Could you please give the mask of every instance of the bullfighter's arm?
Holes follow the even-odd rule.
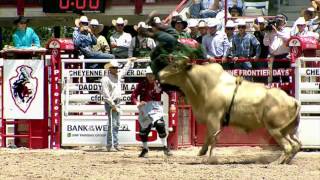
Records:
[[[142,88],[141,87],[142,84],[140,83],[139,82],[136,88],[135,88],[131,95],[131,102],[136,105],[140,102],[138,102],[138,97],[140,94],[138,93],[140,93]]]

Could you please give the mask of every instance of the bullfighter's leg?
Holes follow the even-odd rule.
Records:
[[[292,154],[293,148],[289,140],[287,140],[287,138],[283,136],[281,132],[277,129],[275,130],[270,130],[270,133],[273,138],[274,136],[274,138],[283,150],[284,151],[275,163],[280,164],[282,164],[286,163]]]

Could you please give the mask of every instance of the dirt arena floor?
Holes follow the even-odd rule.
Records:
[[[0,180],[57,179],[101,179],[152,180],[180,179],[189,180],[226,179],[249,180],[260,179],[287,180],[320,180],[320,152],[300,152],[290,165],[275,165],[267,163],[279,157],[280,151],[265,150],[257,147],[242,147],[216,148],[213,152],[215,158],[201,157],[196,156],[199,149],[198,147],[186,148],[173,151],[174,156],[168,158],[163,155],[163,152],[158,149],[151,149],[148,158],[137,158],[140,149],[136,147],[125,147],[125,150],[121,152],[107,152],[103,149],[97,149],[84,147],[79,150],[43,150],[13,149],[0,149]]]

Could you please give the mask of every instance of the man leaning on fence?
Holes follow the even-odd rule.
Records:
[[[113,59],[114,57],[112,54],[100,52],[94,52],[93,49],[93,45],[97,45],[97,39],[90,28],[89,27],[89,22],[87,17],[85,16],[81,16],[80,19],[76,19],[75,22],[76,28],[74,32],[73,33],[73,39],[75,46],[80,52],[82,54],[87,58],[94,59]]]
[[[113,146],[116,151],[120,151],[118,140],[118,132],[120,124],[120,111],[121,89],[121,80],[127,72],[131,66],[132,62],[136,61],[136,58],[130,58],[121,70],[119,68],[120,66],[117,60],[112,60],[105,65],[105,69],[110,71],[109,73],[101,79],[102,93],[104,97],[105,103],[105,109],[108,114],[108,122],[107,143],[107,150],[110,151]]]

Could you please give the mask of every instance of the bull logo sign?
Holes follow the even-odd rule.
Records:
[[[13,77],[9,79],[10,89],[11,95],[13,99],[16,106],[24,113],[26,113],[31,105],[37,94],[38,80],[36,77],[33,77],[33,69],[30,67],[25,65],[21,65],[16,68],[16,75]]]

